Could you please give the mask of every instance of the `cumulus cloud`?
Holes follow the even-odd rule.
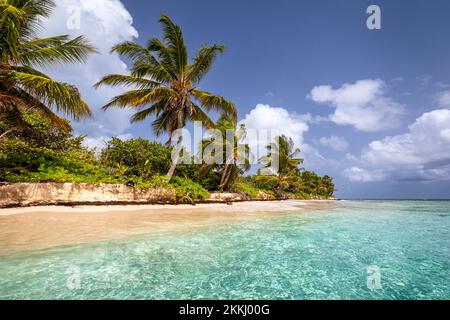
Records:
[[[450,91],[444,91],[440,93],[439,93],[437,97],[437,100],[439,107],[444,108],[450,108]]]
[[[355,182],[368,182],[383,181],[386,177],[386,176],[383,172],[379,171],[371,171],[367,170],[357,167],[353,167],[349,168],[344,171],[344,175],[347,176],[350,181]]]
[[[306,150],[309,146],[304,143],[304,134],[310,129],[307,123],[311,117],[308,115],[300,115],[288,112],[286,109],[274,107],[266,104],[258,104],[255,108],[250,111],[240,123],[246,126],[248,133],[247,138],[251,148],[256,158],[266,154],[266,150],[265,147],[278,135],[285,135],[293,139],[295,146]]]
[[[321,145],[332,149],[336,151],[344,151],[348,149],[349,145],[349,144],[345,138],[332,135],[333,136],[327,137],[322,137],[319,141]]]
[[[370,79],[366,80],[360,80],[352,84],[344,84],[339,88],[335,89],[328,85],[315,86],[307,97],[317,103],[325,103],[330,105],[335,108],[335,113],[329,116],[329,120],[339,125],[349,125],[354,126],[357,130],[371,132],[384,130],[394,128],[400,126],[400,119],[405,110],[402,105],[391,98],[386,96],[386,85],[382,80],[376,79]]]
[[[377,140],[370,143],[367,148],[363,151],[359,159],[359,164],[365,166],[359,170],[351,168],[346,171],[346,175],[352,180],[361,181],[377,181],[388,178],[400,181],[423,181],[446,180],[450,180],[450,110],[446,109],[438,109],[423,114],[409,127],[409,131],[404,134],[392,136],[388,136],[381,140]],[[375,178],[371,178],[375,172]]]
[[[98,48],[100,54],[92,55],[86,64],[53,67],[44,71],[60,81],[67,82],[75,85],[79,88],[82,95],[93,111],[94,119],[72,124],[77,133],[89,135],[92,141],[123,134],[131,126],[129,121],[130,115],[128,110],[110,110],[106,112],[101,111],[100,107],[113,97],[121,92],[121,88],[102,88],[98,90],[93,90],[92,85],[106,74],[115,73],[123,74],[127,72],[127,67],[118,55],[109,53],[112,46],[122,41],[131,40],[139,36],[132,24],[132,17],[120,0],[56,0],[57,5],[51,17],[43,22],[42,36],[50,36],[67,34],[73,37],[84,35]]]
[[[247,129],[252,130],[271,130],[274,132],[278,132],[292,138],[298,147],[303,144],[303,134],[309,130],[307,122],[307,116],[293,114],[282,108],[271,107],[270,105],[262,104],[258,104],[254,109],[250,111],[241,122],[246,125]]]

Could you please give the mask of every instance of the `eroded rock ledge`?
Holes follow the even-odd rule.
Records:
[[[60,205],[76,206],[77,205],[108,205],[141,204],[177,204],[176,197],[174,190],[166,189],[140,188],[129,187],[124,185],[98,184],[49,183],[18,183],[8,184],[0,184],[0,208],[22,207],[35,206]],[[251,199],[242,194],[232,193],[212,193],[210,198],[197,202],[200,203],[223,203],[256,200],[262,201],[267,200],[274,200],[263,194],[257,199]]]

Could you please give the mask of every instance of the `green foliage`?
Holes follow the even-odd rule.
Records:
[[[53,124],[49,119],[41,117],[38,112],[28,111],[23,115],[27,126],[0,143],[0,180],[12,182],[46,182],[50,181],[59,182],[108,182],[113,181],[107,171],[97,166],[94,154],[82,146],[83,137],[73,137],[71,132]],[[0,127],[5,124],[1,120]]]
[[[302,200],[319,199],[328,199],[333,197],[335,187],[331,177],[327,176],[321,177],[312,172],[304,170],[299,170],[298,172],[289,176],[284,180],[281,181],[281,189],[277,191],[277,187],[280,183],[279,177],[274,175],[254,175],[243,178],[237,183],[235,183],[234,188],[237,192],[241,192],[253,198],[257,192],[263,192],[279,199],[298,199]]]
[[[270,190],[265,189],[261,189],[257,187],[251,183],[247,181],[239,181],[234,184],[232,188],[234,192],[240,193],[245,195],[251,199],[259,199],[263,193],[266,197],[267,197],[275,199],[275,194]]]
[[[114,87],[122,85],[131,89],[115,97],[103,107],[104,111],[110,108],[130,108],[136,110],[131,121],[136,122],[143,121],[150,116],[155,116],[152,126],[154,133],[158,136],[168,132],[169,138],[168,144],[172,143],[172,135],[175,130],[184,128],[189,121],[202,121],[205,126],[211,129],[214,125],[207,113],[212,110],[223,112],[233,119],[237,120],[237,110],[233,103],[220,96],[199,89],[199,83],[205,76],[211,68],[218,54],[224,51],[223,45],[203,46],[197,53],[192,61],[189,61],[188,53],[181,28],[177,25],[167,15],[161,15],[159,21],[162,27],[163,37],[150,39],[145,47],[137,43],[128,41],[119,44],[113,47],[112,51],[131,60],[130,75],[111,74],[106,76],[97,83],[96,87],[105,85]],[[177,163],[175,157],[168,174],[170,179],[176,167]],[[182,146],[182,137],[177,140],[177,146]]]
[[[171,148],[156,142],[150,142],[144,139],[137,139],[125,141],[115,138],[111,139],[98,158],[93,151],[83,146],[83,137],[74,137],[72,133],[54,124],[49,119],[41,117],[39,113],[29,110],[24,115],[27,127],[15,132],[0,144],[0,181],[19,182],[96,183],[125,184],[141,188],[160,188],[175,191],[174,202],[189,203],[209,198],[208,190],[216,192],[219,188],[223,172],[212,170],[201,176],[199,174],[199,166],[186,164],[178,166],[175,177],[170,181],[165,173],[171,162]],[[313,172],[298,169],[289,171],[289,175],[257,175],[245,177],[238,177],[228,190],[244,194],[252,199],[290,198],[294,199],[329,198],[334,194],[334,183],[329,176],[320,177]],[[0,119],[0,128],[6,124]]]
[[[205,177],[214,175],[217,177],[213,180],[209,180],[209,182],[216,182],[214,188],[223,191],[228,191],[239,176],[251,169],[250,160],[250,146],[244,143],[247,134],[245,124],[238,127],[236,122],[228,118],[224,113],[218,120],[216,124],[216,135],[206,138],[201,141],[201,151],[204,163],[201,167],[200,172],[201,176]],[[213,164],[219,158],[221,163]],[[230,139],[230,133],[232,133],[232,139]]]
[[[55,125],[48,119],[40,117],[37,112],[27,111],[24,116],[27,122],[26,129],[16,132],[0,144],[0,181],[17,183],[22,182],[91,183],[131,184],[139,188],[163,188],[175,191],[175,200],[181,203],[188,203],[208,198],[210,193],[200,185],[189,178],[198,176],[195,165],[180,165],[177,171],[183,177],[175,177],[170,183],[164,173],[170,165],[172,148],[163,146],[162,144],[141,139],[125,141],[115,138],[108,142],[107,147],[103,150],[98,160],[94,152],[82,146],[83,137],[74,137],[70,131],[66,131]],[[0,127],[5,124],[0,120]]]
[[[122,174],[128,177],[135,176],[144,178],[148,178],[154,175],[166,173],[170,166],[171,156],[171,149],[162,145],[161,143],[151,142],[142,138],[125,141],[123,141],[117,138],[112,138],[107,144],[106,148],[102,150],[100,160],[104,165],[113,168],[119,166],[124,166],[128,168],[128,170]]]
[[[175,187],[177,200],[181,202],[192,202],[198,200],[203,200],[209,198],[209,194],[207,190],[206,190],[199,184],[192,182],[190,179],[178,177],[173,177],[170,184]]]
[[[0,133],[4,133],[15,128],[22,128],[26,121],[22,116],[25,110],[33,110],[39,112],[41,116],[51,120],[54,124],[69,130],[68,124],[55,113],[64,113],[76,119],[91,117],[91,111],[81,97],[77,88],[69,84],[58,82],[47,75],[38,70],[55,64],[84,63],[89,55],[97,50],[82,36],[72,39],[65,35],[43,38],[36,38],[43,20],[49,17],[55,4],[49,0],[1,0],[0,5],[0,110],[2,115],[8,114],[10,122],[7,130]]]
[[[102,165],[110,168],[120,176],[126,178],[140,177],[145,180],[157,175],[164,175],[168,170],[170,166],[172,153],[173,148],[165,146],[158,142],[151,142],[141,138],[124,141],[118,138],[112,138],[101,152],[100,161]],[[187,178],[197,182],[200,181],[197,166],[192,164],[179,164],[175,173],[178,176]]]

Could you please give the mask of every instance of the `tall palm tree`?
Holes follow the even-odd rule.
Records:
[[[263,166],[259,173],[266,175],[266,180],[273,180],[275,183],[275,190],[277,193],[289,185],[289,180],[299,172],[299,165],[303,163],[304,159],[297,157],[301,150],[295,147],[292,138],[287,137],[283,135],[277,137],[274,142],[270,143],[267,147],[268,154],[260,159],[260,162]],[[274,171],[274,166],[276,170]]]
[[[102,85],[118,86],[122,85],[131,86],[135,88],[117,96],[104,106],[104,110],[114,107],[125,108],[129,107],[136,110],[131,122],[143,121],[150,115],[157,116],[152,125],[154,131],[157,136],[167,132],[170,137],[167,144],[172,145],[172,135],[176,130],[184,128],[188,121],[201,121],[208,127],[213,127],[213,123],[206,113],[212,110],[226,113],[233,119],[237,118],[235,105],[221,96],[216,95],[199,89],[198,84],[205,76],[210,69],[218,54],[224,51],[224,45],[206,45],[200,48],[194,59],[190,63],[181,28],[165,15],[161,15],[159,20],[163,29],[163,39],[155,38],[151,39],[145,47],[133,42],[124,42],[113,47],[112,51],[130,59],[132,63],[130,75],[108,75],[96,84],[96,88]],[[168,173],[169,180],[171,179],[175,171],[182,145],[182,136],[178,135],[177,142],[171,168]]]
[[[54,123],[64,128],[69,129],[68,123],[57,116],[54,111],[63,113],[76,119],[85,118],[91,116],[91,111],[80,95],[76,87],[65,83],[58,82],[34,68],[48,66],[58,63],[69,63],[84,62],[89,54],[97,51],[82,36],[72,39],[65,35],[46,38],[37,38],[37,33],[40,27],[40,21],[51,14],[55,4],[50,0],[0,0],[0,112],[14,120],[17,125],[25,124],[21,112],[26,109],[32,109],[38,111],[43,116],[47,117]],[[15,129],[11,128],[0,136],[4,137]]]
[[[220,133],[220,137],[209,137],[201,141],[201,153],[207,148],[212,150],[209,154],[203,154],[203,161],[206,163],[202,165],[200,172],[202,174],[213,171],[218,172],[221,176],[219,187],[219,191],[229,190],[238,177],[240,173],[248,171],[251,167],[249,159],[251,155],[249,145],[243,143],[246,137],[246,129],[244,125],[237,127],[236,122],[228,118],[226,115],[222,115],[216,123],[215,129]],[[214,163],[218,159],[220,163]],[[219,154],[215,153],[219,150]]]

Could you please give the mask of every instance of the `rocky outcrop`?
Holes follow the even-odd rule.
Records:
[[[61,205],[75,206],[78,205],[109,205],[132,204],[177,204],[175,190],[167,189],[136,188],[123,185],[103,184],[95,184],[49,183],[5,183],[0,185],[0,208],[36,206]],[[244,194],[236,193],[211,193],[210,198],[197,202],[208,203],[225,203],[245,201],[274,200],[268,196],[262,193],[257,199],[252,199]]]
[[[225,193],[211,193],[210,198],[206,200],[205,201],[205,202],[216,203],[223,203],[232,202],[247,201],[251,200],[251,199],[243,194],[235,193],[227,193],[223,192]]]
[[[0,185],[0,207],[15,207],[45,205],[78,205],[85,204],[96,205],[119,204],[162,204],[173,203],[176,199],[174,190],[160,189],[138,188],[128,187],[124,185],[98,184],[44,183],[19,183],[15,184],[4,184]]]
[[[150,204],[177,204],[176,192],[172,189],[142,188],[129,187],[124,185],[102,184],[88,184],[82,183],[78,184],[66,183],[0,183],[0,208],[36,206],[63,205],[71,206],[82,205],[105,205]],[[200,203],[227,203],[247,201],[272,201],[277,199],[272,195],[261,192],[255,197],[250,197],[242,193],[218,193],[211,193],[209,198],[195,202]]]

